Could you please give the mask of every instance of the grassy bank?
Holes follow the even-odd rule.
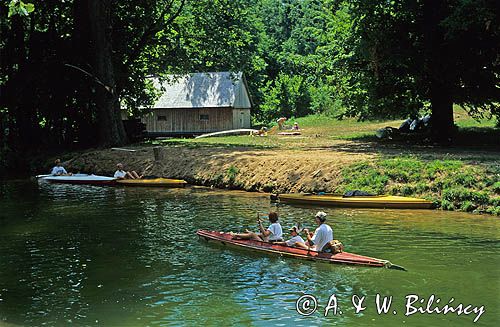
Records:
[[[278,131],[275,124],[268,125],[270,131],[266,137],[236,136],[216,137],[197,139],[174,138],[163,140],[154,140],[149,144],[158,145],[180,145],[192,147],[207,146],[240,146],[262,148],[304,149],[336,147],[340,141],[363,140],[376,141],[375,132],[379,129],[389,126],[398,128],[404,120],[368,121],[358,121],[353,118],[339,120],[332,117],[316,115],[287,120],[287,126],[292,126],[294,122],[298,123],[301,129],[301,135],[295,136],[285,136],[277,135]],[[457,145],[472,145],[493,144],[500,131],[496,126],[496,121],[492,119],[485,119],[476,120],[472,118],[460,107],[455,107],[454,112],[455,123],[458,128],[457,139]],[[412,143],[412,138],[404,143]]]
[[[311,116],[298,119],[302,134],[298,136],[279,136],[274,130],[265,137],[239,136],[196,139],[174,139],[156,140],[134,145],[135,152],[119,151],[104,149],[67,153],[61,156],[69,171],[111,175],[117,162],[122,162],[131,170],[136,170],[146,175],[154,175],[184,179],[193,184],[241,189],[249,191],[284,192],[325,192],[342,193],[348,190],[359,189],[374,193],[421,197],[431,200],[439,207],[445,210],[458,210],[470,212],[485,212],[500,216],[500,149],[498,145],[490,144],[483,146],[480,139],[474,136],[469,136],[477,145],[454,145],[450,147],[437,146],[429,143],[413,143],[409,140],[379,140],[374,136],[375,130],[388,126],[398,127],[401,121],[358,122],[352,119],[340,120],[321,116]],[[457,124],[465,134],[475,131],[473,135],[486,135],[486,139],[493,139],[500,133],[493,120],[474,121],[459,111],[456,115]],[[52,162],[37,160],[38,168],[33,170],[36,175],[48,170]],[[163,160],[156,160],[152,145],[164,145],[161,149]]]
[[[342,192],[353,189],[360,189],[379,194],[386,194],[421,197],[431,200],[439,207],[445,210],[457,210],[471,212],[484,212],[500,216],[500,167],[497,162],[485,162],[481,164],[471,165],[459,160],[427,160],[413,156],[377,160],[369,162],[361,162],[342,169],[342,183],[337,191]]]
[[[431,145],[414,144],[409,139],[405,142],[379,141],[373,136],[376,130],[387,126],[398,127],[402,120],[359,122],[354,119],[339,120],[323,116],[310,116],[289,121],[290,126],[297,120],[301,129],[301,136],[281,136],[272,131],[267,137],[236,136],[196,139],[171,139],[154,142],[158,144],[193,148],[202,147],[248,147],[258,149],[291,150],[330,150],[344,156],[363,153],[367,154],[366,158],[360,157],[356,163],[339,168],[341,177],[334,187],[325,191],[341,193],[353,189],[359,189],[378,194],[386,194],[421,197],[434,201],[437,207],[447,210],[456,210],[472,212],[486,212],[500,216],[500,152],[493,142],[500,132],[494,119],[476,120],[468,116],[464,110],[457,107],[455,111],[455,122],[459,129],[459,136],[472,141],[473,147],[467,143],[446,147]],[[488,145],[484,146],[478,136],[486,135]],[[238,176],[234,173],[233,182],[238,180]]]

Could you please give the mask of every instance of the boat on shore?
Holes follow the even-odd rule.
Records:
[[[332,206],[347,207],[372,208],[383,208],[406,209],[429,209],[433,207],[433,202],[423,199],[409,197],[381,195],[379,196],[354,196],[344,197],[340,195],[323,194],[314,194],[302,193],[300,194],[287,194],[271,195],[271,200],[277,200],[284,203]]]
[[[94,175],[82,174],[74,174],[72,175],[68,175],[56,176],[52,175],[39,178],[39,180],[54,183],[77,184],[102,185],[111,185],[116,183],[116,178],[105,176]]]
[[[393,264],[386,260],[369,257],[351,253],[343,252],[335,254],[318,252],[281,245],[252,240],[232,239],[231,234],[217,231],[198,230],[196,234],[201,238],[209,242],[215,242],[227,246],[278,255],[291,257],[299,259],[309,260],[337,264],[352,265],[370,267],[383,267],[391,269],[406,270],[405,268]]]
[[[131,186],[154,187],[180,188],[187,186],[187,181],[177,179],[157,178],[145,178],[141,179],[122,179],[115,181],[120,185]]]
[[[233,130],[228,130],[203,134],[195,137],[195,139],[210,137],[233,136],[236,135],[252,135],[252,133],[256,133],[260,131],[253,129],[235,129]]]

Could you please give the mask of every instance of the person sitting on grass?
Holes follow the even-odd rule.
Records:
[[[262,224],[262,220],[258,217],[258,224],[260,233],[256,233],[248,230],[244,233],[230,233],[234,239],[240,239],[261,241],[266,242],[273,243],[278,241],[282,241],[282,228],[278,220],[278,214],[275,212],[270,212],[268,216],[271,225],[265,230]]]
[[[291,247],[295,247],[299,248],[308,249],[303,238],[299,235],[302,230],[299,226],[300,225],[295,225],[289,229],[290,233],[292,237],[288,240],[283,242],[276,242],[273,244],[281,245],[285,245]]]
[[[252,136],[267,136],[267,129],[266,127],[262,127],[260,130],[253,132],[252,131]]]
[[[121,179],[140,179],[144,176],[143,175],[139,175],[137,172],[133,171],[124,171],[123,168],[123,164],[119,163],[118,162],[116,171],[114,174],[114,178]]]
[[[56,166],[53,167],[51,171],[51,175],[58,176],[71,176],[72,174],[73,173],[68,173],[62,165],[60,159],[56,159],[55,162]]]

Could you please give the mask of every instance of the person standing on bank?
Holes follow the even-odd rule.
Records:
[[[318,226],[313,234],[308,229],[304,229],[304,232],[307,239],[306,246],[309,245],[308,249],[319,252],[331,252],[331,249],[328,245],[330,241],[333,241],[333,231],[331,227],[326,224],[326,219],[327,213],[320,211],[315,216],[315,221]],[[302,244],[296,244],[296,246],[301,247]]]

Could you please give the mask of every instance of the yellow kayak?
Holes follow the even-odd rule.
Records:
[[[336,195],[296,194],[281,194],[277,196],[280,202],[292,203],[309,204],[334,206],[347,207],[380,208],[418,209],[429,209],[433,207],[433,202],[423,199],[398,196],[388,196],[384,195],[378,196],[360,196],[344,197]]]
[[[187,182],[183,180],[174,179],[160,178],[155,178],[153,179],[125,179],[117,180],[116,182],[123,185],[130,186],[158,187],[181,188],[185,186]]]

